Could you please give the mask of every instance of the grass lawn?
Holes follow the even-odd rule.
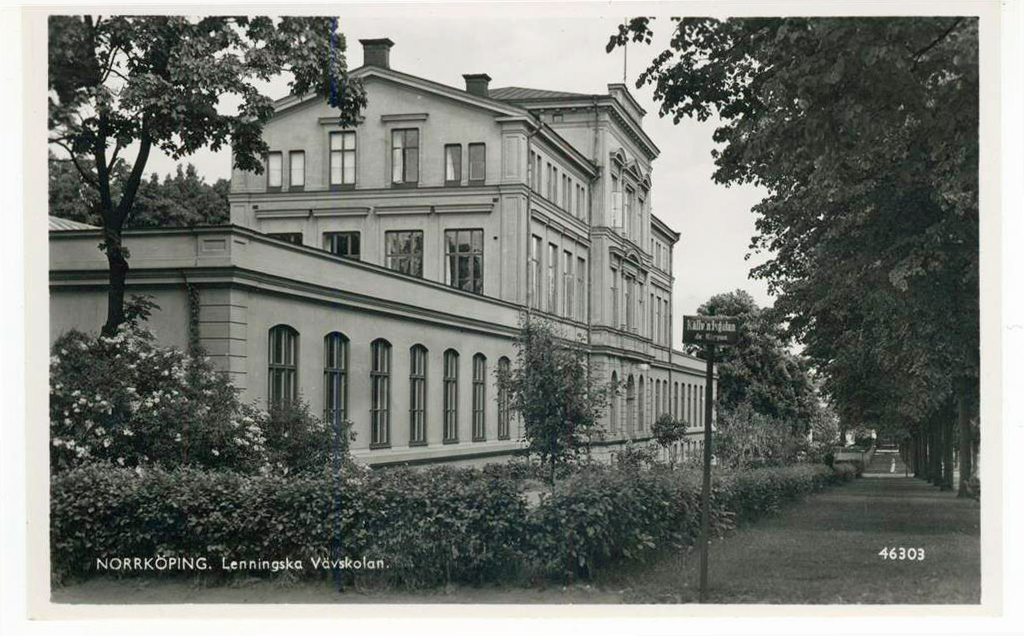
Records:
[[[709,601],[717,603],[837,604],[841,603],[972,604],[980,603],[980,559],[979,504],[972,500],[963,500],[912,478],[862,478],[848,485],[810,498],[784,509],[779,515],[748,525],[729,536],[713,542],[709,557]],[[607,575],[597,585],[622,588],[625,602],[686,603],[697,602],[699,554],[695,552],[666,555],[651,566],[631,568]],[[886,560],[877,554],[884,547],[924,549],[925,560]]]
[[[710,601],[720,603],[832,604],[837,603],[963,604],[980,602],[979,503],[960,499],[913,478],[865,478],[786,506],[780,514],[745,526],[712,544],[710,556]],[[535,603],[693,603],[697,601],[698,553],[690,552],[664,554],[650,562],[601,572],[588,584],[539,588],[503,587],[459,587],[419,592],[360,588],[340,595],[325,581],[241,580],[219,585],[179,578],[168,579],[100,577],[53,590],[52,601],[60,603]],[[884,561],[878,554],[883,547],[924,549],[925,560]]]

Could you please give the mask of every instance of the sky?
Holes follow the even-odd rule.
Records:
[[[421,8],[419,16],[340,16],[339,29],[347,37],[349,69],[362,65],[361,38],[389,37],[394,42],[389,63],[397,70],[459,88],[464,87],[463,73],[488,73],[492,78],[491,87],[516,86],[586,93],[606,93],[608,83],[622,82],[624,61],[622,48],[606,54],[605,47],[622,16],[578,15],[469,14],[458,17],[431,14]],[[665,48],[673,25],[666,16],[654,20],[655,39],[650,46],[630,43],[626,57],[626,84],[647,113],[642,126],[662,152],[652,167],[652,206],[655,214],[682,235],[674,250],[673,271],[675,277],[673,341],[680,346],[682,315],[696,313],[698,306],[714,294],[740,289],[748,290],[761,307],[772,302],[765,283],[748,278],[750,268],[767,259],[761,254],[745,260],[756,219],[750,209],[764,196],[763,190],[750,186],[723,187],[712,182],[715,120],[702,123],[687,118],[674,125],[670,117],[660,118],[651,87],[634,88],[637,76],[654,56]],[[184,160],[193,163],[208,182],[230,177],[230,153],[226,150],[215,152],[204,150]],[[172,173],[176,163],[164,156],[152,155],[146,172]],[[286,76],[265,86],[265,92],[275,99],[288,93]]]

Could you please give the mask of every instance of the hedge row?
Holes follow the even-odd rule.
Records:
[[[348,475],[256,476],[193,469],[136,471],[90,465],[55,475],[51,482],[51,549],[55,577],[94,574],[98,557],[204,556],[218,568],[222,560],[302,560],[335,556],[384,561],[388,569],[376,572],[391,584],[410,587],[439,585],[449,581],[476,582],[534,576],[588,576],[603,564],[619,559],[639,559],[654,549],[692,542],[699,528],[700,478],[690,471],[648,471],[633,473],[610,469],[589,469],[559,483],[555,493],[528,510],[519,480],[469,469],[387,470]],[[737,519],[752,519],[775,511],[780,502],[852,478],[851,473],[817,464],[761,469],[716,477],[712,493],[712,525],[717,534],[732,528]]]

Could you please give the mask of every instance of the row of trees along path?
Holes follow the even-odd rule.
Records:
[[[672,30],[669,48],[656,54],[635,85],[652,87],[663,117],[717,119],[714,181],[723,185],[750,184],[765,189],[766,197],[751,210],[757,215],[752,249],[770,256],[750,274],[767,282],[776,299],[774,310],[822,378],[821,388],[844,422],[876,430],[899,442],[914,471],[944,489],[953,489],[954,453],[960,460],[959,496],[972,496],[979,431],[978,125],[979,121],[978,21],[974,17],[839,18],[681,18],[663,26]],[[607,51],[631,42],[650,45],[656,24],[652,17],[628,19],[610,39]]]

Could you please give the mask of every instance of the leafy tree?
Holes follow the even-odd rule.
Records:
[[[717,459],[724,466],[742,469],[758,466],[783,464],[794,462],[799,452],[805,449],[805,439],[802,435],[795,433],[779,419],[756,411],[749,402],[743,402],[732,408],[722,409],[719,413],[713,451]]]
[[[553,487],[557,469],[578,461],[588,454],[591,438],[601,432],[599,421],[612,389],[609,385],[601,382],[582,343],[564,338],[550,322],[534,317],[524,317],[515,341],[516,362],[507,373],[499,376],[498,381],[508,391],[510,408],[522,418],[528,450],[546,466]]]
[[[662,413],[652,426],[651,432],[658,445],[664,449],[670,452],[671,463],[674,464],[676,456],[674,444],[680,440],[684,439],[686,431],[686,423],[675,419],[669,413]]]
[[[258,91],[256,81],[267,81],[283,72],[291,72],[290,91],[297,95],[316,93],[338,109],[339,122],[346,126],[357,122],[366,97],[360,85],[348,79],[344,54],[345,38],[335,34],[332,19],[319,17],[270,17],[90,16],[51,16],[49,22],[49,114],[50,143],[60,148],[99,197],[98,212],[104,232],[103,248],[110,268],[107,318],[102,331],[109,336],[124,322],[124,287],[129,265],[121,234],[136,202],[149,154],[154,147],[176,160],[207,146],[215,150],[230,142],[234,167],[259,173],[267,147],[261,136],[263,124],[274,114],[273,101]],[[135,147],[135,156],[118,191],[111,184],[121,153]],[[225,97],[238,97],[240,104],[235,113],[225,113],[217,105]]]
[[[744,403],[749,403],[756,412],[787,422],[796,431],[805,432],[818,406],[814,385],[810,376],[807,361],[788,351],[789,338],[771,310],[759,308],[749,292],[738,290],[713,296],[698,308],[698,315],[728,315],[740,318],[739,337],[736,345],[716,348],[716,359],[718,366],[718,408],[733,409]],[[704,347],[688,345],[688,350],[699,357],[705,357]]]
[[[751,248],[773,256],[751,272],[779,296],[775,306],[826,379],[824,387],[843,416],[862,413],[882,427],[901,427],[912,419],[917,437],[934,440],[927,423],[937,416],[948,426],[957,416],[963,441],[977,407],[979,352],[978,305],[978,21],[969,17],[918,17],[910,18],[808,18],[676,19],[670,48],[657,55],[636,83],[653,85],[662,115],[703,120],[718,115],[715,181],[724,184],[755,183],[769,193],[753,210],[758,216]],[[621,26],[608,45],[609,50],[630,40],[650,42],[650,19],[638,17]],[[931,454],[950,458],[949,433]],[[972,470],[964,464],[961,492]]]
[[[175,227],[224,224],[229,221],[228,195],[230,186],[228,179],[219,179],[211,185],[206,183],[191,163],[183,169],[179,164],[175,176],[166,175],[163,180],[155,173],[140,182],[138,192],[130,216],[125,222],[125,227]],[[102,218],[99,212],[99,193],[84,180],[69,159],[62,160],[51,153],[49,164],[49,211],[51,215],[96,225],[102,225]],[[123,161],[119,160],[111,173],[111,190],[119,193],[129,173]],[[89,159],[82,164],[94,165]]]

